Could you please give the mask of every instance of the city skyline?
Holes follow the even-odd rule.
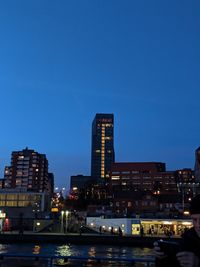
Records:
[[[60,181],[60,183],[55,180],[55,189],[65,192],[69,189],[70,185],[70,176],[82,174],[81,175],[84,173],[77,173],[78,174],[70,174],[69,179],[69,181],[64,181],[64,183]],[[138,162],[147,163],[156,162],[151,160],[141,161],[137,161],[139,160],[133,161],[125,161],[121,160],[123,161],[116,161],[119,163],[124,163],[128,162],[133,163],[133,162],[138,163]],[[183,166],[181,167],[172,169],[166,168],[167,172],[168,171],[174,171],[180,169],[186,168],[190,168],[194,170],[194,167]],[[86,175],[91,175],[91,169],[89,173],[85,173],[83,174]],[[34,151],[34,148],[30,148],[26,147],[21,149],[33,149]],[[165,164],[166,164],[166,167],[167,167],[167,162],[161,162]],[[115,115],[113,114],[105,114],[108,115]],[[9,164],[7,165],[5,165],[4,168],[8,166]],[[99,113],[95,115],[95,119],[96,117]],[[10,164],[11,162],[12,158],[10,158]],[[195,149],[196,150],[200,148],[199,147]],[[11,153],[15,152],[17,151],[13,151]],[[106,115],[104,114],[99,114],[102,115]],[[47,159],[48,161],[48,157],[47,155]],[[46,155],[45,153],[42,154]],[[195,153],[197,151],[193,152]],[[51,171],[51,169],[48,170]],[[55,174],[54,171],[53,174]],[[3,179],[3,174],[2,177]],[[37,150],[36,152],[38,152]],[[12,154],[11,155],[12,157]],[[63,190],[64,188],[64,191]]]
[[[200,146],[199,105],[200,34],[199,1],[188,2],[170,1],[166,3],[156,0],[150,2],[146,0],[137,2],[116,0],[112,1],[58,1],[20,1],[8,0],[0,3],[0,29],[1,39],[0,50],[1,60],[0,64],[1,128],[0,157],[0,176],[3,177],[4,166],[9,165],[11,153],[26,147],[45,154],[49,162],[49,171],[55,174],[55,185],[69,186],[70,176],[79,174],[90,175],[91,157],[91,144],[92,122],[96,113],[113,113],[115,118],[115,162],[134,162],[157,161],[166,163],[167,171],[186,167],[194,169],[195,161],[195,150]]]

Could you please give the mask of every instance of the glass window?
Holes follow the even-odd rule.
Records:
[[[10,206],[15,207],[17,206],[17,201],[6,201],[6,206],[8,207],[12,207]]]
[[[17,200],[17,194],[7,194],[7,200]]]
[[[5,201],[0,200],[0,204],[1,208],[3,206],[5,206]]]
[[[0,200],[5,200],[6,196],[5,194],[0,194]]]

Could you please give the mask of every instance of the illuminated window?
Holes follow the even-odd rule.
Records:
[[[17,196],[19,195],[15,194],[7,194],[7,200],[17,200]]]
[[[25,207],[30,206],[30,201],[18,201],[18,207]]]
[[[121,178],[118,176],[112,176],[111,179],[114,180],[119,180]]]
[[[17,201],[6,201],[6,206],[9,207],[17,207]]]
[[[127,204],[128,207],[132,207],[132,202],[129,201]]]
[[[22,182],[21,179],[20,177],[20,179],[16,179],[16,186],[20,186]]]
[[[5,201],[0,201],[0,206],[5,206]]]

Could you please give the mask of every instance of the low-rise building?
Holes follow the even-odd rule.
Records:
[[[40,192],[28,192],[23,189],[5,189],[0,191],[0,208],[6,215],[7,222],[13,229],[17,229],[23,219],[23,223],[27,229],[33,229],[33,220],[36,218],[43,218],[50,214],[50,195],[44,192],[38,193]]]
[[[119,234],[119,229],[123,230],[122,231],[123,235],[146,236],[156,236],[160,237],[173,236],[180,236],[184,232],[186,228],[192,227],[192,219],[167,219],[169,218],[161,219],[153,218],[149,219],[145,218],[105,218],[102,216],[100,217],[87,217],[86,222],[87,226],[94,229],[98,231],[101,229],[101,232],[105,234]]]

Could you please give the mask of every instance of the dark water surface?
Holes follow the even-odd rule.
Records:
[[[121,258],[135,258],[139,257],[140,258],[144,257],[151,258],[153,257],[152,248],[129,247],[125,247],[101,245],[73,245],[65,244],[67,245],[44,244],[0,244],[0,253],[19,253],[28,254],[32,253],[38,255],[48,255],[71,256],[85,256],[94,257],[94,256],[98,257]],[[97,266],[110,266],[130,266],[130,263],[104,262],[99,263],[90,261],[85,262],[77,261],[72,261],[64,262],[64,260],[58,260],[54,262],[54,266]],[[133,266],[145,266],[147,265],[141,264]]]

